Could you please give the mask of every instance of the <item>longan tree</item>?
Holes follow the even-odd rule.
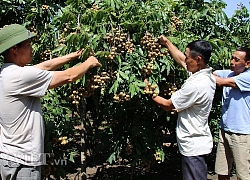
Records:
[[[60,69],[71,67],[85,60],[90,55],[96,56],[103,66],[96,69],[92,69],[82,78],[73,83],[52,90],[48,90],[46,95],[42,100],[44,119],[46,124],[45,151],[50,154],[48,158],[48,166],[43,166],[43,177],[53,175],[58,178],[67,176],[71,169],[77,171],[75,167],[80,167],[83,178],[88,161],[95,157],[113,164],[131,165],[131,169],[139,167],[148,172],[155,163],[160,163],[164,161],[168,152],[175,144],[175,130],[177,111],[167,112],[162,110],[151,100],[151,96],[160,95],[168,99],[178,89],[187,77],[187,73],[174,62],[167,49],[158,43],[158,36],[164,33],[182,52],[190,41],[198,39],[205,39],[212,44],[214,51],[212,55],[210,66],[216,69],[227,68],[232,51],[238,46],[248,46],[249,34],[249,15],[247,10],[244,6],[235,13],[232,18],[228,18],[223,10],[226,5],[223,1],[212,0],[208,2],[201,0],[167,0],[149,1],[107,0],[103,1],[83,0],[47,1],[33,0],[21,0],[13,2],[6,0],[0,2],[0,8],[1,26],[12,23],[24,24],[28,29],[39,34],[33,41],[34,57],[33,64],[40,62],[81,49],[84,49],[80,58],[70,62]],[[220,116],[220,91],[217,91],[214,101],[214,105],[210,117],[210,126],[216,141]],[[67,166],[56,164],[54,160],[59,158],[68,160]],[[163,136],[173,137],[167,149],[163,141]],[[149,83],[147,88],[144,82],[146,77]]]

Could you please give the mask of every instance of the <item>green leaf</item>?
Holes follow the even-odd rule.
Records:
[[[75,151],[71,152],[70,151],[70,156],[69,161],[73,162],[74,163],[75,163],[74,158],[78,153]]]
[[[131,96],[132,99],[135,94],[135,88],[133,84],[129,84],[129,92]]]
[[[129,79],[128,74],[121,71],[119,71],[119,75],[124,79],[128,81]]]
[[[112,92],[115,94],[116,94],[118,87],[119,83],[118,85],[118,80],[116,80],[112,86],[109,91],[109,93],[113,93]]]
[[[107,160],[111,165],[113,162],[116,162],[116,156],[114,151],[109,157]]]

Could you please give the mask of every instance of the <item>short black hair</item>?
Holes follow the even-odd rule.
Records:
[[[193,41],[188,44],[187,47],[188,48],[190,49],[190,55],[193,59],[194,58],[198,56],[201,56],[203,60],[206,63],[204,64],[208,64],[209,62],[209,60],[211,56],[212,50],[213,50],[211,44],[208,42],[204,40],[195,40],[197,41]]]
[[[250,48],[246,47],[239,47],[235,50],[238,51],[242,51],[246,53],[244,60],[247,61],[249,61],[250,59]]]

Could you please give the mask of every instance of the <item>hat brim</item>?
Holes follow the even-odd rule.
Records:
[[[37,35],[36,33],[33,33],[28,30],[26,31],[25,31],[21,33],[16,36],[14,36],[8,39],[4,42],[3,41],[0,45],[0,54],[7,50],[8,49],[19,43],[31,38]]]

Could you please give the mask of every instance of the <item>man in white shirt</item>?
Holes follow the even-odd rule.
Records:
[[[211,152],[213,145],[212,136],[208,124],[208,117],[211,109],[216,86],[215,78],[212,74],[212,69],[207,66],[211,55],[212,49],[211,45],[207,41],[201,40],[194,41],[188,44],[186,48],[185,54],[178,50],[164,35],[159,37],[159,43],[167,47],[170,53],[177,63],[184,67],[188,72],[192,73],[179,90],[172,95],[169,100],[159,96],[152,98],[162,109],[169,111],[176,109],[178,112],[178,117],[176,131],[179,150],[182,155],[182,168],[183,180],[207,180],[207,166],[206,161],[207,155]]]

